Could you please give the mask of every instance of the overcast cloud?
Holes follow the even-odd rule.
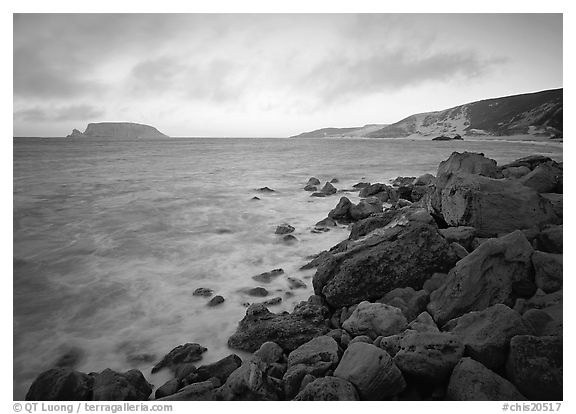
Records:
[[[173,136],[285,136],[322,127],[394,122],[413,113],[441,109],[480,99],[562,87],[562,15],[178,15],[14,15],[14,135],[64,136],[74,128],[83,130],[88,122],[112,120],[148,123]]]

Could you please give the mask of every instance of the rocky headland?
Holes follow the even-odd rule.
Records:
[[[152,371],[166,370],[173,378],[155,390],[140,371],[135,369],[122,373],[107,369],[99,373],[82,373],[69,366],[58,366],[40,374],[29,388],[26,400],[141,400],[184,401],[207,400],[507,400],[562,400],[563,368],[563,225],[563,165],[538,154],[503,166],[479,153],[455,153],[440,163],[436,175],[428,174],[418,177],[399,177],[391,183],[359,183],[353,187],[362,199],[357,205],[344,196],[314,230],[327,231],[336,224],[347,224],[351,230],[348,238],[330,249],[314,255],[302,269],[316,268],[313,280],[314,295],[297,305],[291,313],[272,313],[266,303],[251,304],[227,344],[230,348],[254,353],[243,360],[233,353],[216,363],[200,365],[205,348],[196,342],[179,345],[157,362]],[[305,190],[327,197],[338,197],[331,182],[318,189],[321,182],[313,177]],[[262,283],[284,274],[281,268],[253,277]],[[279,238],[294,230],[287,224],[278,227]],[[199,289],[197,295],[212,296],[212,291]]]
[[[101,122],[99,123],[89,123],[86,129],[83,133],[76,129],[73,129],[72,133],[66,137],[68,138],[167,138],[168,136],[162,133],[152,126],[142,124],[125,122]]]

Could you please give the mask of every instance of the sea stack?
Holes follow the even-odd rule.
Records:
[[[142,124],[125,122],[102,122],[98,123],[89,123],[83,134],[75,128],[71,134],[66,137],[68,138],[88,137],[93,138],[167,138],[168,136],[162,133],[152,126]]]

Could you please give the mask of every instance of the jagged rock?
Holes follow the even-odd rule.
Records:
[[[169,368],[173,370],[179,365],[198,361],[202,359],[202,354],[208,349],[196,343],[186,343],[186,344],[178,346],[165,355],[162,360],[153,367],[151,373],[154,373],[163,368]]]
[[[321,184],[320,180],[315,177],[312,177],[308,180],[307,185],[319,185]]]
[[[291,351],[313,338],[324,334],[329,330],[325,322],[326,308],[306,302],[301,302],[291,314],[272,314],[263,304],[253,304],[246,310],[246,315],[240,322],[236,331],[228,340],[228,345],[232,348],[253,352],[266,342],[273,341],[287,351]]]
[[[174,394],[178,392],[178,391],[181,387],[180,382],[177,378],[175,378],[168,381],[158,388],[155,393],[155,399],[158,399],[166,397]]]
[[[506,371],[509,379],[523,395],[532,400],[563,400],[563,350],[561,337],[538,337],[527,335],[519,335],[511,339],[508,360],[506,364]]]
[[[282,350],[276,343],[263,343],[260,349],[257,350],[251,358],[243,362],[239,368],[232,372],[224,384],[214,392],[214,400],[268,400],[275,401],[283,399],[283,390],[280,381],[268,374],[271,370],[272,364],[280,360],[282,356]]]
[[[356,387],[360,396],[364,400],[383,400],[393,396],[403,391],[406,386],[404,379],[400,371],[393,361],[389,354],[376,346],[364,343],[355,343],[349,345],[333,375],[348,381]]]
[[[352,314],[341,326],[353,336],[366,335],[373,339],[380,335],[387,336],[399,333],[406,329],[407,325],[407,321],[401,310],[395,307],[380,303],[372,303],[364,301],[359,304]]]
[[[476,175],[459,173],[453,176],[443,189],[440,196],[442,209],[442,215],[447,224],[451,226],[471,226],[476,228],[477,235],[481,237],[488,237],[498,234],[531,227],[535,225],[556,224],[559,219],[555,213],[552,204],[532,189],[527,187],[516,181],[503,181]]]
[[[429,293],[431,293],[436,290],[445,283],[446,280],[448,276],[446,273],[434,273],[429,279],[425,281],[423,285],[423,289],[427,291]]]
[[[386,229],[379,233],[373,232],[365,238],[357,241],[344,252],[335,254],[319,265],[313,280],[314,292],[325,296],[329,304],[335,307],[347,306],[361,301],[379,298],[396,287],[413,287],[419,290],[425,281],[435,272],[445,272],[453,266],[456,259],[447,242],[431,224],[406,220],[405,227],[400,225]]]
[[[472,242],[475,236],[476,230],[474,227],[466,226],[460,226],[456,227],[449,227],[445,229],[438,229],[439,233],[449,242],[455,242],[461,245],[469,251],[473,250],[472,247]]]
[[[193,292],[193,296],[201,296],[208,297],[212,296],[214,290],[207,288],[200,287],[202,288],[198,288]]]
[[[73,129],[72,133],[66,136],[66,138],[71,138],[84,137],[84,134],[77,129]]]
[[[450,378],[447,391],[447,399],[458,401],[522,401],[526,399],[516,388],[513,384],[490,370],[480,363],[470,358],[462,358],[455,367]]]
[[[502,168],[522,167],[526,167],[532,170],[541,164],[552,161],[552,159],[548,157],[541,155],[533,155],[525,157],[516,160],[511,163],[502,166]]]
[[[459,337],[465,348],[465,354],[480,362],[488,368],[495,370],[499,368],[505,363],[511,338],[517,335],[531,334],[531,329],[523,321],[521,315],[517,312],[502,304],[497,304],[482,311],[468,313],[447,323],[441,330],[450,332]]]
[[[450,376],[453,368],[463,355],[464,351],[464,346],[455,335],[448,333],[420,332],[409,332],[400,339],[400,349],[394,357],[394,361],[403,374],[418,379],[429,382],[436,382],[445,380]]]
[[[327,195],[331,195],[336,193],[337,191],[337,190],[333,185],[328,182],[326,182],[322,189],[321,188],[320,193]]]
[[[270,270],[272,271],[262,273],[254,276],[251,278],[257,281],[265,283],[269,283],[276,277],[284,273],[284,269],[278,268],[276,269]]]
[[[148,383],[142,373],[138,370],[134,369],[123,373],[119,373],[110,369],[106,369],[94,377],[92,393],[92,400],[97,401],[146,401],[152,392],[152,385]]]
[[[474,310],[481,310],[498,303],[514,306],[515,295],[513,291],[513,283],[525,280],[530,282],[532,267],[530,259],[533,251],[532,247],[521,231],[516,231],[508,235],[497,239],[492,239],[484,243],[463,259],[459,261],[449,273],[446,283],[431,294],[427,310],[441,326],[449,320]]]
[[[537,251],[533,251],[532,260],[535,272],[535,282],[537,287],[547,293],[551,293],[561,289],[563,285],[563,254],[558,254],[548,253]]]
[[[535,190],[539,193],[562,193],[562,187],[563,181],[562,177],[563,173],[561,168],[553,160],[545,163],[540,164],[529,173],[518,180],[522,183],[522,184]]]
[[[25,397],[25,401],[74,401],[91,400],[92,394],[92,390],[93,378],[87,374],[73,370],[69,368],[53,368],[43,372],[33,381]]]
[[[435,183],[436,177],[431,174],[427,173],[420,176],[413,180],[412,185],[415,186],[427,186]]]
[[[191,384],[181,388],[177,393],[155,400],[158,401],[212,401],[216,388],[216,387],[220,385],[218,379],[212,379],[210,380]]]
[[[310,383],[301,391],[297,395],[293,400],[300,401],[358,401],[358,394],[354,386],[350,382],[340,378],[334,377],[322,377],[324,378],[319,378]]]
[[[223,296],[217,295],[218,296],[214,296],[207,304],[207,306],[213,307],[222,304],[225,300]]]
[[[429,313],[424,311],[419,315],[413,321],[409,323],[407,329],[419,332],[440,332],[437,326]]]
[[[550,253],[556,253],[560,254],[563,253],[563,225],[552,225],[545,228],[539,233],[536,239],[536,246],[537,250],[538,250]]]
[[[380,299],[377,302],[386,304],[400,309],[405,316],[408,322],[412,321],[415,317],[424,311],[429,301],[429,295],[427,291],[423,290],[416,291],[410,287],[405,288],[396,288],[386,294]]]
[[[277,234],[281,235],[290,233],[294,231],[295,229],[294,227],[288,224],[284,223],[276,227],[275,234]]]
[[[287,370],[283,377],[285,395],[288,400],[292,398],[299,392],[302,379],[309,374],[313,375],[317,377],[324,376],[330,369],[334,369],[338,363],[338,345],[334,339],[328,336],[319,336],[300,346],[289,354]]]

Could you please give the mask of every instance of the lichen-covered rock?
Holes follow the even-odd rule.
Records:
[[[301,382],[305,376],[309,374],[317,377],[324,376],[330,369],[334,369],[338,363],[338,345],[334,339],[328,336],[319,336],[300,346],[289,354],[287,370],[283,377],[285,393],[286,398],[291,399],[297,394],[300,388]]]
[[[342,327],[353,336],[366,335],[373,339],[379,336],[387,336],[399,333],[406,329],[407,325],[407,320],[401,310],[395,307],[380,303],[371,303],[363,300],[356,308],[350,317],[343,322]]]
[[[496,304],[482,311],[471,312],[450,321],[443,327],[443,331],[450,332],[459,337],[465,348],[465,354],[480,362],[488,368],[495,370],[501,367],[506,361],[511,338],[517,335],[531,334],[531,329],[523,321],[521,315],[517,312],[502,304]]]
[[[532,261],[535,272],[535,282],[537,287],[548,293],[552,293],[563,288],[563,254],[544,253],[546,252],[535,251],[532,256]]]
[[[356,387],[360,396],[364,400],[383,400],[393,396],[403,391],[406,386],[404,379],[400,371],[393,361],[389,354],[376,346],[364,343],[356,343],[349,345],[333,375],[348,381]]]
[[[563,400],[563,350],[561,337],[538,337],[527,335],[520,335],[512,338],[510,345],[510,351],[506,367],[507,376],[523,395],[532,400]]]
[[[30,387],[25,397],[26,401],[74,401],[91,400],[92,392],[93,377],[81,372],[75,371],[69,368],[54,368],[41,373],[34,381]]]
[[[447,390],[447,399],[458,401],[522,401],[526,399],[516,388],[513,384],[501,377],[478,362],[470,358],[462,358],[455,367],[450,378]]]
[[[152,385],[148,383],[141,372],[135,369],[123,373],[119,373],[110,369],[106,369],[95,376],[92,391],[92,399],[95,401],[146,401],[152,392]]]
[[[287,351],[291,351],[313,338],[324,334],[329,331],[325,319],[327,315],[327,308],[306,302],[302,302],[289,314],[273,314],[263,304],[253,304],[246,311],[246,315],[240,322],[236,331],[228,340],[228,345],[232,348],[253,352],[266,342],[271,341],[276,343]]]
[[[378,299],[396,287],[412,287],[420,290],[424,282],[435,272],[445,272],[454,265],[456,258],[446,241],[432,224],[419,221],[417,214],[413,221],[406,219],[404,224],[376,231],[365,237],[352,243],[347,250],[333,255],[319,265],[313,280],[315,294],[323,294],[331,306],[338,307],[346,306],[366,300]]]
[[[426,382],[442,381],[448,378],[451,374],[452,370],[463,355],[464,351],[464,346],[461,342],[458,337],[450,333],[418,332],[409,332],[399,340],[400,349],[394,357],[394,361],[403,374]]]
[[[449,273],[446,283],[431,294],[427,310],[440,326],[448,321],[471,311],[481,310],[498,303],[502,303],[510,307],[514,306],[515,296],[513,289],[513,283],[531,280],[532,267],[531,260],[533,249],[521,231],[517,231],[500,238],[487,241],[458,263]]]
[[[358,394],[354,386],[350,382],[340,378],[331,376],[327,377],[319,378],[310,383],[303,388],[294,399],[297,401],[358,401]]]

